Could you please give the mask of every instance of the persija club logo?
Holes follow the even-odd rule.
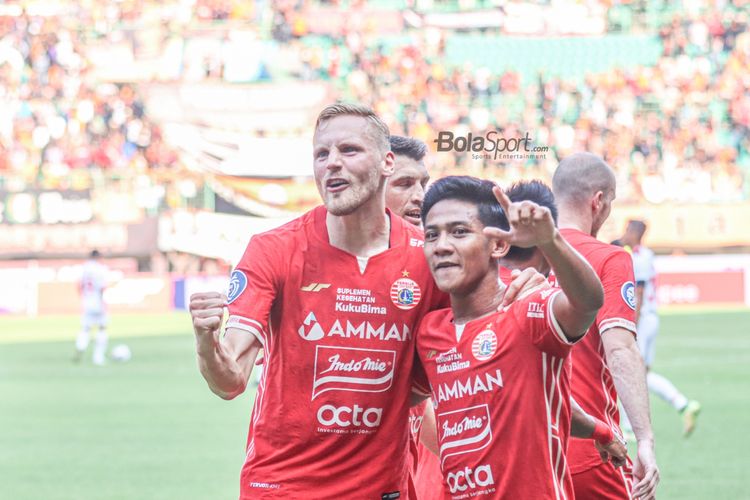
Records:
[[[392,350],[382,350],[340,347],[317,346],[316,349],[312,399],[328,391],[375,392],[385,392],[392,386],[395,368],[396,352]]]

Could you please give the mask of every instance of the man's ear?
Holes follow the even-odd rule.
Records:
[[[505,256],[510,251],[511,245],[507,241],[497,238],[491,238],[491,257],[494,259],[499,259]]]
[[[395,157],[392,151],[388,151],[385,155],[382,161],[381,166],[382,174],[384,177],[388,177],[392,176],[395,171]]]
[[[604,197],[604,192],[600,191],[597,191],[595,195],[591,198],[591,205],[592,211],[597,212],[598,212],[602,205]]]

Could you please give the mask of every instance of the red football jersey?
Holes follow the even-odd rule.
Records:
[[[418,450],[418,463],[416,473],[414,477],[416,496],[417,500],[439,500],[444,498],[444,494],[443,478],[439,458],[422,444],[420,442]]]
[[[445,481],[446,497],[454,499],[475,497],[521,499],[572,499],[572,485],[565,454],[570,427],[569,376],[565,361],[572,346],[557,323],[551,305],[559,290],[549,289],[536,292],[516,301],[505,310],[467,323],[458,339],[451,309],[428,313],[417,333],[417,350],[429,380],[436,414],[441,465]]]
[[[635,333],[635,292],[632,260],[629,254],[622,248],[604,243],[583,232],[572,229],[562,229],[561,233],[570,244],[590,263],[602,282],[605,297],[604,304],[582,342],[575,347],[572,356],[573,362],[572,389],[574,398],[587,413],[603,421],[615,429],[619,429],[619,414],[617,402],[617,394],[612,376],[606,362],[601,336],[607,330],[614,327],[620,327]],[[602,463],[597,451],[591,440],[572,438],[570,444],[568,456],[573,474],[585,471]]]
[[[249,429],[246,460],[241,473],[240,498],[406,498],[408,471],[408,411],[415,351],[414,336],[418,319],[445,302],[445,296],[435,287],[423,254],[423,236],[419,230],[391,214],[390,249],[370,258],[363,273],[355,256],[329,245],[325,207],[319,207],[284,226],[253,237],[230,280],[228,327],[241,328],[256,336],[263,345],[265,360]]]
[[[410,435],[408,451],[409,451],[409,487],[410,497],[419,498],[416,493],[416,476],[419,463],[420,445],[420,438],[427,400],[415,406],[412,406],[409,410],[409,421]]]
[[[426,409],[427,401],[411,408],[409,416],[411,435],[409,450],[411,467],[410,474],[410,490],[417,500],[435,500],[443,498],[442,474],[437,456],[425,447],[420,441],[421,432],[423,432],[423,422]]]

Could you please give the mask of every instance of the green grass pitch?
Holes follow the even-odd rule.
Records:
[[[110,345],[126,342],[134,353],[129,363],[94,367],[89,356],[79,366],[70,362],[79,318],[59,317],[33,319],[0,317],[0,497],[14,500],[203,499],[236,499],[253,394],[248,393],[229,403],[211,394],[197,370],[189,316],[179,313],[164,315],[112,316]],[[660,499],[742,498],[746,493],[745,452],[749,441],[745,431],[750,411],[750,311],[663,315],[655,369],[672,380],[690,397],[699,399],[704,406],[695,434],[686,440],[681,437],[681,420],[663,401],[652,399],[652,409],[662,481],[658,491]]]

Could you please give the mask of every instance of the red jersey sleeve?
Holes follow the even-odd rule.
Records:
[[[227,298],[229,315],[226,327],[237,328],[253,333],[265,347],[271,310],[279,289],[284,270],[281,254],[278,249],[273,249],[267,240],[262,237],[255,236],[250,241],[243,256],[231,275]]]
[[[573,345],[581,339],[571,341],[566,336],[555,317],[552,305],[562,291],[559,289],[553,288],[534,293],[512,308],[515,319],[521,331],[530,336],[533,344],[540,350],[551,354],[555,356],[564,357],[568,355]]]
[[[415,357],[412,368],[412,391],[423,396],[430,396],[431,394],[429,381],[427,375],[419,357],[415,351]]]
[[[619,327],[628,330],[634,334],[636,333],[635,316],[635,289],[632,259],[626,251],[618,251],[607,258],[604,263],[599,274],[604,290],[604,304],[598,313],[595,322],[601,335],[610,328]]]

